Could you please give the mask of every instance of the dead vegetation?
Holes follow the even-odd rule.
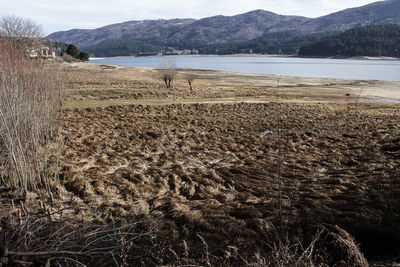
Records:
[[[165,89],[161,80],[155,78],[155,72],[113,68],[107,66],[102,69],[67,69],[68,101],[78,107],[90,103],[88,108],[68,108],[57,122],[58,138],[62,145],[59,170],[60,183],[52,187],[54,198],[43,201],[48,206],[38,205],[39,195],[30,200],[17,199],[11,188],[0,188],[3,211],[0,246],[2,264],[76,265],[167,266],[368,266],[367,260],[399,259],[400,189],[399,185],[400,145],[400,112],[397,106],[363,105],[356,89],[332,89],[349,86],[347,81],[340,84],[319,84],[321,90],[308,84],[313,100],[323,99],[326,103],[284,103],[303,98],[303,92],[289,86],[291,79],[280,79],[279,95],[276,91],[276,78],[264,82],[268,85],[250,79],[234,85],[221,80],[196,77],[196,90],[187,91],[187,81],[178,73],[173,88]],[[120,106],[118,102],[134,100],[141,104]],[[197,103],[204,99],[221,99],[221,103]],[[351,103],[347,104],[328,103],[332,99]],[[354,98],[344,96],[350,91]],[[243,99],[254,102],[241,103]],[[225,79],[238,79],[234,76]]]
[[[158,71],[148,68],[129,68],[82,63],[76,65],[80,67],[67,68],[65,72],[67,79],[67,90],[70,100],[66,103],[67,107],[85,107],[139,104],[180,103],[195,102],[224,102],[228,103],[244,101],[253,102],[260,102],[277,101],[276,94],[277,77],[272,75],[243,74],[218,71],[189,70],[195,77],[195,86],[193,91],[188,90],[188,83],[185,76],[187,69],[178,69],[174,81],[174,86],[166,90],[165,85]],[[279,96],[278,101],[300,102],[313,103],[317,102],[334,103],[355,103],[359,95],[359,103],[371,102],[376,103],[400,103],[400,94],[398,90],[400,83],[390,82],[341,80],[289,77],[280,77],[280,90],[285,92]],[[360,96],[360,88],[364,89]]]
[[[217,251],[221,247],[236,246],[243,254],[244,246],[265,248],[265,233],[279,229],[279,184],[276,178],[280,141],[283,137],[287,143],[281,169],[281,199],[283,228],[290,229],[300,227],[310,229],[308,233],[317,231],[310,225],[336,224],[354,234],[368,255],[376,255],[380,249],[374,243],[384,244],[388,252],[396,254],[393,250],[399,237],[396,224],[399,220],[398,173],[400,158],[400,140],[399,109],[353,109],[347,106],[328,104],[237,104],[145,106],[131,106],[67,110],[61,124],[62,136],[67,136],[63,165],[62,180],[67,190],[79,197],[93,209],[77,216],[93,215],[95,219],[106,222],[114,219],[126,224],[133,218],[162,218],[163,224],[162,231],[175,240],[192,240],[197,232],[208,242],[210,251]],[[282,126],[276,118],[283,118],[286,136],[282,137],[278,129]],[[264,136],[259,135],[267,130],[272,131]]]
[[[184,75],[185,78],[189,86],[190,91],[192,94],[193,90],[193,85],[192,87],[193,82],[195,79],[195,75],[189,70],[185,70]]]
[[[55,115],[60,110],[61,98],[61,84],[60,73],[56,67],[39,60],[31,60],[25,57],[24,51],[9,38],[0,39],[0,73],[1,77],[0,92],[0,184],[18,188],[25,196],[28,191],[44,188],[49,189],[49,185],[52,174],[48,165],[49,153],[48,145],[52,135],[52,128]]]
[[[167,58],[161,65],[158,71],[160,73],[161,77],[164,82],[167,89],[172,87],[177,71],[177,69],[175,61],[171,58]]]
[[[287,234],[276,232],[267,236],[266,250],[259,246],[254,254],[244,252],[235,246],[229,246],[215,250],[210,250],[208,243],[200,234],[196,234],[196,240],[187,241],[183,239],[181,243],[174,240],[170,240],[168,235],[164,235],[159,231],[150,227],[157,224],[153,221],[139,221],[129,224],[108,223],[108,224],[80,223],[67,217],[63,218],[64,209],[53,213],[29,215],[24,215],[3,217],[1,221],[0,235],[1,247],[1,266],[51,266],[55,265],[72,266],[158,266],[162,264],[177,266],[224,266],[231,265],[258,266],[329,266],[333,265],[346,266],[369,266],[354,240],[349,233],[337,226],[322,226],[309,243],[304,240],[289,238]],[[19,221],[14,220],[19,217]]]

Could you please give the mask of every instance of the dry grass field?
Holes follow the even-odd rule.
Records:
[[[167,90],[155,70],[108,66],[80,65],[64,70],[67,82],[66,107],[58,123],[60,144],[59,166],[61,186],[57,187],[59,197],[53,209],[69,205],[72,211],[68,216],[85,223],[95,222],[101,224],[114,223],[125,225],[140,221],[148,222],[156,236],[165,238],[150,249],[152,256],[128,257],[130,263],[149,265],[277,265],[306,264],[304,255],[312,256],[315,263],[342,266],[367,266],[349,254],[337,254],[344,246],[332,248],[334,242],[325,242],[314,257],[307,246],[318,231],[338,225],[344,231],[342,236],[352,235],[366,257],[373,261],[400,260],[400,124],[399,87],[396,83],[297,78],[204,71],[195,71],[194,92],[190,92],[180,70],[173,88]],[[282,261],[279,257],[296,257],[297,261]],[[189,251],[196,260],[189,260]],[[317,252],[318,241],[312,247]]]
[[[237,101],[242,102],[265,102],[276,101],[297,102],[354,103],[360,95],[360,101],[375,103],[400,104],[399,82],[363,81],[313,78],[303,78],[268,75],[234,73],[221,71],[193,70],[188,71],[196,77],[193,83],[194,89],[191,93],[184,78],[185,70],[179,70],[173,87],[167,90],[162,82],[161,75],[155,70],[148,68],[121,67],[106,65],[99,65],[84,63],[76,63],[73,68],[69,68],[66,74],[68,94],[69,98],[66,104],[66,108],[138,104],[153,105],[179,103],[213,103],[220,102],[224,103]]]

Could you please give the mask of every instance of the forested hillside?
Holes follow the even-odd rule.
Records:
[[[377,25],[354,28],[342,33],[332,35],[325,37],[318,41],[304,45],[299,49],[299,55],[304,56],[373,56],[381,56],[400,57],[400,25],[388,25]]]
[[[311,42],[315,41],[325,35],[319,34],[302,35],[298,32],[289,31],[285,32],[271,33],[259,38],[248,41],[236,43],[232,43],[216,45],[207,46],[199,49],[200,53],[209,54],[224,54],[247,53],[274,54],[296,54],[302,45]]]
[[[389,24],[400,24],[400,0],[385,0],[359,7],[347,9],[314,19],[297,16],[285,16],[262,10],[257,10],[233,16],[216,16],[200,19],[184,19],[131,21],[110,25],[95,29],[77,29],[54,33],[48,36],[47,40],[70,43],[96,56],[123,56],[132,55],[175,54],[224,54],[241,53],[296,54],[301,46],[307,43],[315,41],[324,36],[362,26]]]

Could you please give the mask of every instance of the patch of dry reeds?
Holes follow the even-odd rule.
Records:
[[[93,266],[97,264],[101,266],[130,266],[130,263],[136,261],[141,258],[146,258],[153,245],[152,241],[154,235],[141,229],[141,222],[123,225],[113,224],[104,225],[96,224],[83,224],[70,220],[52,220],[53,214],[48,213],[43,215],[39,214],[34,215],[30,214],[17,218],[3,217],[0,221],[0,256],[2,260],[0,263],[6,266],[29,266],[33,265],[44,266]]]
[[[30,190],[49,186],[49,174],[46,167],[48,154],[46,148],[51,137],[51,128],[54,117],[61,104],[61,82],[58,70],[45,61],[31,59],[25,56],[24,52],[16,46],[11,40],[4,38],[0,41],[0,155],[0,182],[6,185],[20,189],[25,194]]]

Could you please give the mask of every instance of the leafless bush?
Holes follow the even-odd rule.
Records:
[[[192,84],[195,78],[195,75],[188,70],[186,70],[184,74],[185,78],[188,83],[190,90],[190,92],[193,92]]]
[[[324,261],[320,259],[318,253],[321,251],[316,251],[316,245],[320,240],[322,236],[326,231],[325,229],[321,229],[312,240],[308,246],[306,247],[303,246],[301,241],[299,240],[294,241],[289,238],[288,234],[282,235],[277,234],[271,239],[272,243],[269,245],[270,249],[270,253],[264,256],[258,253],[255,254],[256,263],[260,266],[325,266]]]
[[[158,70],[161,75],[161,77],[163,80],[166,86],[166,88],[168,88],[172,87],[173,82],[175,78],[177,72],[176,69],[176,65],[175,61],[171,58],[168,58],[162,62],[159,69]]]
[[[32,60],[24,56],[24,51],[8,38],[2,38],[0,42],[0,73],[1,77],[0,88],[0,181],[8,186],[13,186],[20,189],[23,193],[43,186],[49,188],[49,176],[46,172],[47,146],[51,136],[51,126],[56,113],[59,109],[61,101],[61,79],[56,67],[39,60]]]

